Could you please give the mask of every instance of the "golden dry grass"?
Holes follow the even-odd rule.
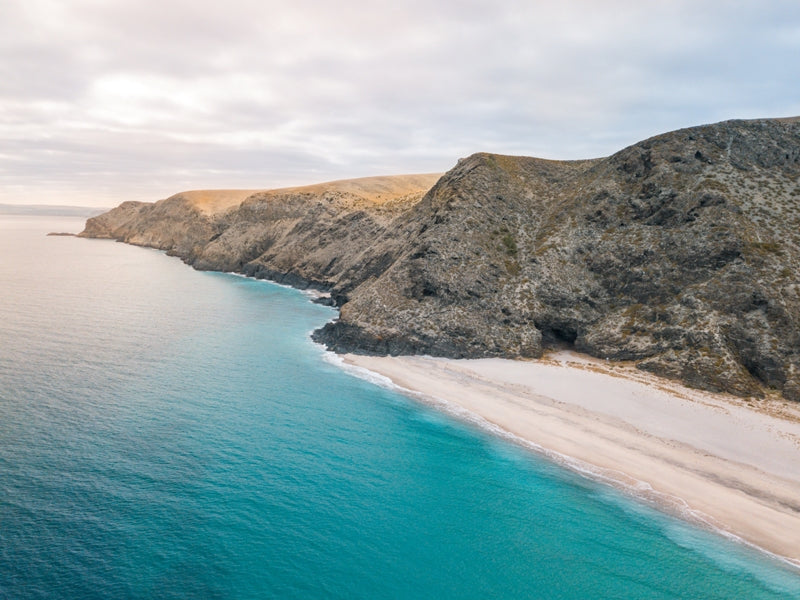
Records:
[[[209,215],[219,213],[241,204],[241,202],[251,195],[262,190],[196,190],[183,192],[177,195],[189,202],[195,207],[204,213]]]
[[[376,204],[382,204],[395,199],[412,194],[428,191],[442,175],[440,172],[431,174],[420,174],[368,177],[334,181],[310,185],[270,190],[274,193],[301,193],[319,194],[332,192],[355,195]]]
[[[379,205],[414,194],[422,194],[431,188],[441,176],[441,173],[387,176],[377,176],[334,181],[302,186],[275,189],[225,190],[201,190],[187,191],[176,194],[207,215],[216,214],[240,205],[244,200],[255,193],[280,194],[312,194],[335,193],[356,196],[363,200]]]

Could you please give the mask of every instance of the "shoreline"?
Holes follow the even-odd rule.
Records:
[[[800,570],[800,407],[782,400],[753,401],[695,390],[618,363],[611,363],[564,351],[534,362],[503,359],[455,360],[422,356],[378,357],[346,354],[338,357],[344,365],[381,376],[406,393],[440,405],[499,434],[513,438],[538,453],[588,477],[613,485],[674,515],[771,554]]]
[[[436,358],[428,356],[374,356],[332,353],[316,342],[340,366],[355,368],[359,376],[445,408],[451,414],[521,444],[575,472],[613,486],[685,520],[771,555],[794,569],[800,570],[800,405],[779,398],[758,409],[747,406],[748,401],[727,394],[702,392],[617,362],[611,363],[569,351],[554,352],[538,360]],[[760,422],[760,441],[778,442],[777,452],[731,456],[731,448],[702,448],[706,423],[683,432],[681,422],[659,426],[612,400],[620,388],[635,386],[637,395],[684,406],[681,417],[692,417],[686,405],[729,414],[731,410],[755,417]],[[327,291],[310,282],[307,288],[236,272],[215,271],[300,291],[312,302]],[[532,424],[530,416],[539,416],[556,424],[553,433]],[[575,374],[587,374],[594,380],[590,396],[580,381],[574,381]],[[626,444],[627,437],[644,444],[645,448]],[[697,459],[700,465],[688,465],[685,457]],[[674,460],[673,453],[684,457],[684,463]],[[548,373],[544,381],[531,379]],[[724,441],[747,439],[727,436]],[[600,399],[596,407],[586,400]],[[652,451],[660,443],[662,452]]]

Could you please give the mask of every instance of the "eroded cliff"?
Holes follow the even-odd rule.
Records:
[[[787,398],[800,400],[800,124],[791,120],[732,121],[671,132],[636,144],[608,158],[569,162],[480,154],[462,160],[444,176],[420,176],[410,179],[368,178],[355,187],[344,182],[257,193],[220,211],[202,210],[184,194],[153,204],[127,203],[87,222],[85,236],[104,237],[166,249],[197,268],[235,271],[301,286],[312,285],[329,289],[341,308],[340,318],[314,334],[334,350],[377,353],[425,353],[458,357],[498,356],[535,358],[551,345],[567,345],[601,358],[635,361],[638,367],[706,389],[759,395],[765,387],[778,390]]]

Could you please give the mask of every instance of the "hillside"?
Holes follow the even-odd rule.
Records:
[[[330,184],[256,193],[218,213],[202,212],[181,194],[154,204],[127,203],[87,222],[84,237],[105,237],[166,249],[197,268],[234,271],[302,286],[313,285],[330,291],[341,310],[339,319],[316,332],[314,337],[338,351],[386,354],[422,353],[458,357],[538,357],[549,346],[568,346],[597,357],[635,362],[639,368],[678,379],[699,388],[757,396],[767,387],[800,401],[800,128],[796,119],[726,122],[676,131],[645,140],[604,159],[566,162],[482,154],[463,159],[446,175],[414,178],[415,186],[394,185],[377,201],[378,178],[359,180],[362,188]]]

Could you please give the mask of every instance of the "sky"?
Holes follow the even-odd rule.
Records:
[[[462,157],[481,151],[559,159],[603,157],[653,135],[684,127],[729,119],[800,116],[800,2],[796,0],[593,0],[334,0],[1,0],[0,5],[0,203],[114,206],[125,200],[153,201],[187,189],[272,188],[362,176],[447,171]]]

